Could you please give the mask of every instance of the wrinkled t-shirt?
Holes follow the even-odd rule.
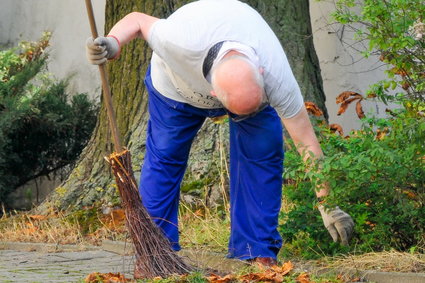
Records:
[[[258,12],[246,4],[235,0],[200,0],[186,5],[177,10],[169,18],[159,20],[152,25],[147,41],[153,50],[153,54],[151,62],[151,73],[153,85],[160,93],[169,98],[177,101],[187,103],[199,108],[210,109],[223,107],[219,101],[211,94],[212,86],[203,73],[203,63],[210,48],[218,42],[236,42],[248,47],[255,52],[258,59],[258,63],[264,70],[263,74],[265,93],[271,106],[275,108],[281,118],[290,118],[296,115],[303,106],[303,100],[300,89],[293,74],[282,46],[274,33]]]

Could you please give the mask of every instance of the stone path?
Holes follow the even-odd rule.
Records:
[[[11,250],[0,250],[0,282],[29,282],[33,283],[38,282],[83,282],[85,277],[92,272],[99,272],[103,273],[114,272],[124,273],[127,278],[132,278],[133,257],[129,256],[124,256],[102,250],[92,251],[64,252],[50,253],[34,251],[30,252]]]
[[[106,241],[101,247],[65,245],[60,245],[28,243],[0,242],[0,283],[7,282],[37,283],[62,282],[77,282],[82,283],[91,272],[110,273],[121,273],[131,280],[133,268],[134,258],[131,254],[131,248],[125,243]],[[193,264],[203,268],[212,268],[228,273],[239,270],[244,264],[239,261],[226,259],[223,255],[200,250],[184,250],[178,253]],[[425,283],[425,273],[407,273],[364,271],[357,271],[356,276],[361,278],[360,282],[393,283]]]

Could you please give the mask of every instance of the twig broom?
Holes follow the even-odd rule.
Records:
[[[111,131],[114,143],[115,152],[105,158],[111,166],[118,188],[122,205],[125,211],[127,228],[134,245],[136,255],[135,270],[145,278],[149,278],[160,277],[165,278],[176,274],[180,275],[185,274],[193,270],[191,266],[184,262],[172,249],[170,243],[159,228],[154,224],[146,210],[143,206],[141,200],[133,173],[132,168],[130,151],[122,147],[118,131],[112,103],[111,95],[104,63],[99,68],[102,84],[103,94]],[[85,0],[93,39],[98,37],[91,0]]]

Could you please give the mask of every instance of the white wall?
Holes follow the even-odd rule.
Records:
[[[69,87],[69,93],[87,93],[93,98],[99,99],[100,95],[100,79],[97,68],[87,63],[85,55],[85,41],[91,34],[84,0],[0,0],[0,44],[1,48],[14,46],[21,41],[37,41],[45,30],[52,31],[51,46],[49,50],[50,55],[47,69],[58,78],[62,79],[72,76]],[[9,195],[8,203],[12,208],[27,209],[37,202],[37,194],[40,202],[46,197],[48,193],[61,183],[60,174],[49,178],[43,177],[28,183]],[[96,20],[99,34],[103,34],[105,0],[92,0]]]
[[[335,98],[343,91],[353,91],[364,95],[370,85],[379,81],[385,78],[383,64],[376,56],[372,56],[367,59],[363,58],[358,51],[365,50],[363,43],[353,41],[353,34],[348,28],[344,28],[339,24],[332,24],[333,22],[329,15],[334,9],[334,1],[324,1],[310,0],[310,10],[314,43],[317,54],[319,58],[325,93],[327,100],[326,104],[330,117],[329,122],[341,124],[346,134],[353,129],[359,129],[360,123],[355,112],[355,105],[350,105],[346,113],[339,116],[336,115],[339,107],[335,102]],[[369,102],[367,103],[363,102],[363,108],[365,113],[373,113],[379,116],[383,116],[385,111],[386,106],[381,103]]]
[[[19,42],[23,40],[30,41],[34,41],[40,38],[43,31],[47,30],[52,32],[49,63],[48,66],[49,71],[59,78],[65,78],[69,76],[73,76],[69,88],[70,93],[79,92],[87,92],[93,97],[98,97],[100,94],[100,81],[97,69],[86,62],[85,51],[84,47],[86,39],[90,36],[90,30],[84,0],[0,0],[0,46],[5,46],[9,47],[14,46]],[[105,0],[92,0],[96,20],[99,34],[103,34]]]

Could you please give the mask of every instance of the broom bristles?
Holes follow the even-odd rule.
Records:
[[[115,177],[124,210],[126,217],[126,224],[134,245],[136,255],[135,268],[146,278],[151,278],[160,277],[165,278],[174,275],[179,275],[186,274],[194,270],[193,268],[174,252],[169,241],[162,232],[159,227],[154,224],[142,203],[136,182],[133,174],[131,162],[131,156],[129,150],[124,150],[123,152],[111,154],[108,159]]]

